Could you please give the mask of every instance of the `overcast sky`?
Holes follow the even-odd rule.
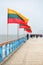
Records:
[[[7,32],[6,28],[7,24],[6,21],[7,23],[7,8],[10,8],[19,12],[25,16],[29,19],[28,26],[29,24],[32,28],[33,33],[42,33],[43,35],[43,0],[1,0],[0,3],[0,31],[1,29],[0,34],[3,33],[1,32],[6,33]],[[5,32],[3,31],[6,30]]]

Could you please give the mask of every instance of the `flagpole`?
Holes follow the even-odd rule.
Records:
[[[7,43],[8,41],[8,14],[7,15]],[[8,12],[8,10],[6,11]]]
[[[8,22],[7,24],[7,42],[8,40]]]
[[[17,26],[17,37],[19,40],[19,23]]]

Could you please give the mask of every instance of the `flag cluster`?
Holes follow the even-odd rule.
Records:
[[[8,22],[6,23],[10,24],[15,23],[15,24],[19,24],[19,28],[24,28],[24,30],[31,33],[32,32],[31,27],[27,25],[28,23],[28,19],[21,14],[15,11],[16,10],[8,9]]]

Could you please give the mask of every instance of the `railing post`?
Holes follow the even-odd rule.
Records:
[[[2,46],[0,46],[0,62],[2,62]]]

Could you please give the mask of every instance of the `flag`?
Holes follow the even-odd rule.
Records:
[[[24,30],[30,33],[32,33],[32,32],[31,28],[30,30]]]
[[[24,30],[30,33],[32,33],[31,27],[28,25],[23,25],[21,24],[20,28],[24,28]]]
[[[32,32],[31,28],[25,28],[25,32],[26,31],[30,33],[32,33]]]
[[[24,21],[21,22],[25,22],[27,25],[28,21],[28,18],[24,17],[23,15],[16,11],[11,9],[8,9],[8,18],[16,18]]]
[[[23,29],[28,28],[30,28],[30,26],[26,25],[28,24],[24,25],[20,24],[22,25],[18,28],[25,28]]]

